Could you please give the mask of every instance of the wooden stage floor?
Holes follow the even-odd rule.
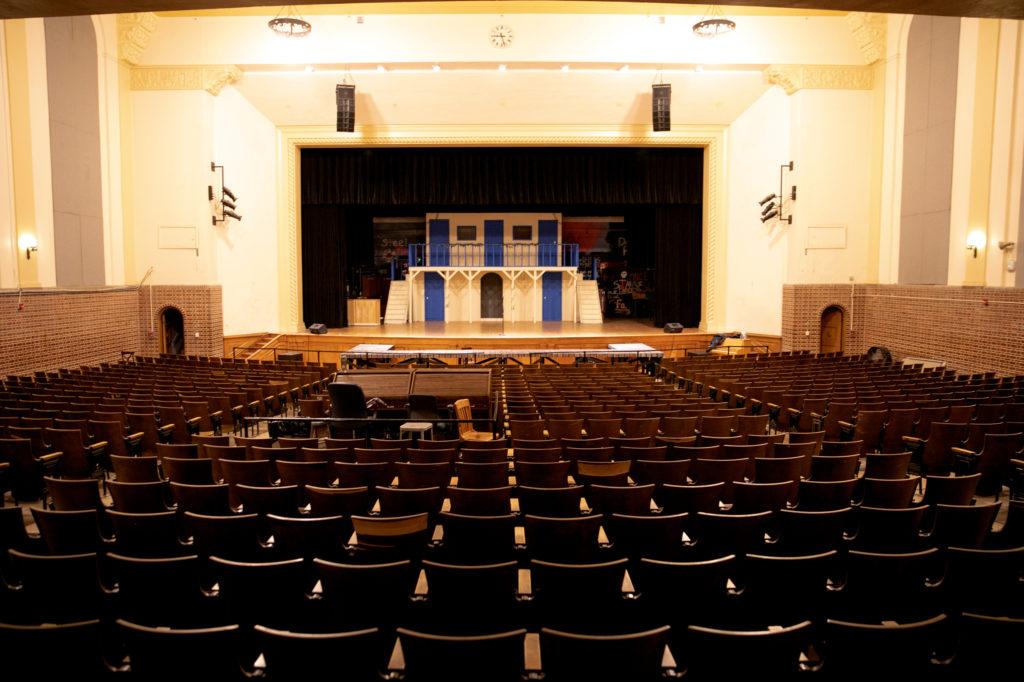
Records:
[[[666,353],[667,357],[682,356],[687,349],[702,349],[707,347],[712,334],[695,328],[685,329],[681,334],[667,334],[647,320],[617,319],[599,325],[571,323],[541,323],[488,321],[484,322],[418,323],[391,325],[357,326],[330,329],[327,334],[315,335],[304,331],[277,335],[258,359],[272,359],[272,352],[303,351],[307,361],[337,361],[337,353],[348,350],[358,344],[391,344],[397,349],[419,350],[494,349],[498,350],[517,349],[606,349],[610,343],[643,343]],[[239,357],[249,357],[245,348],[263,335],[251,334],[225,338],[225,356],[232,357],[234,351],[240,351]],[[779,336],[750,336],[755,342],[768,344],[772,350],[779,350]]]
[[[589,339],[602,340],[609,337],[629,337],[666,336],[661,328],[654,327],[650,320],[623,320],[611,320],[602,324],[584,324],[568,322],[511,322],[493,321],[471,322],[419,322],[404,324],[387,324],[376,326],[354,326],[330,329],[326,335],[359,338],[370,335],[383,339],[432,339],[437,338],[474,340],[513,339],[541,340],[555,338]],[[684,330],[683,335],[705,335],[698,328]]]

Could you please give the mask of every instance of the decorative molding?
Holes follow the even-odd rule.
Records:
[[[871,90],[874,84],[874,69],[870,66],[840,65],[772,65],[764,69],[763,74],[766,83],[781,86],[789,96],[802,89]]]
[[[388,128],[358,128],[355,134],[333,134],[329,128],[317,127],[279,127],[282,150],[279,174],[284,215],[281,224],[285,249],[286,293],[284,323],[289,330],[301,330],[300,234],[299,153],[302,148],[323,147],[376,147],[399,146],[439,147],[448,146],[687,146],[704,148],[705,185],[704,190],[704,281],[701,328],[710,329],[724,321],[725,255],[723,192],[721,185],[725,177],[723,153],[724,143],[724,127],[705,127],[654,134],[643,126],[624,126],[616,130],[592,130],[577,126],[545,127],[543,134],[529,127],[452,126],[450,132],[443,126],[429,128],[392,126]]]
[[[227,85],[238,81],[242,75],[241,69],[233,65],[200,65],[196,66],[134,66],[131,71],[131,90],[205,90],[215,96]]]
[[[866,12],[852,12],[846,15],[845,20],[852,34],[868,64],[871,64],[883,58],[886,52],[887,30],[888,20],[886,15]]]
[[[124,13],[117,16],[118,50],[118,55],[121,60],[133,65],[138,64],[144,51],[148,46],[152,34],[156,27],[157,17],[153,12]]]

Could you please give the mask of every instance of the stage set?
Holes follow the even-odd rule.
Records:
[[[341,352],[362,344],[411,349],[608,349],[610,344],[643,344],[673,354],[706,347],[712,330],[700,330],[702,315],[704,156],[703,148],[563,148],[304,149],[301,153],[301,243],[303,319],[306,325],[326,325],[327,334],[288,334],[275,345],[306,351]],[[662,329],[671,322],[684,328],[681,334],[666,334]]]

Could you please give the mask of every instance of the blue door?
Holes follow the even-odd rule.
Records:
[[[544,272],[542,282],[542,321],[562,321],[562,272]]]
[[[488,267],[503,267],[504,222],[502,220],[484,220],[484,265]]]
[[[429,221],[429,259],[427,265],[431,267],[447,267],[450,263],[450,253],[449,249],[450,231],[449,220],[434,219]]]
[[[538,265],[543,266],[556,266],[560,265],[557,258],[558,222],[554,220],[540,220],[538,223]]]
[[[426,321],[445,321],[445,313],[444,306],[445,302],[444,293],[444,280],[440,274],[433,272],[428,272],[424,274],[424,308]]]

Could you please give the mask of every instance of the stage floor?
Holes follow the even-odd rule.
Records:
[[[356,326],[329,329],[328,335],[344,337],[363,338],[370,336],[383,339],[436,338],[441,337],[453,339],[538,339],[553,338],[602,339],[610,337],[639,337],[651,335],[664,335],[663,329],[654,326],[650,320],[632,320],[623,319],[608,321],[602,324],[584,324],[568,322],[511,322],[493,321],[471,322],[421,322],[402,324],[387,324],[376,326]],[[683,334],[705,334],[698,329],[685,329]]]

